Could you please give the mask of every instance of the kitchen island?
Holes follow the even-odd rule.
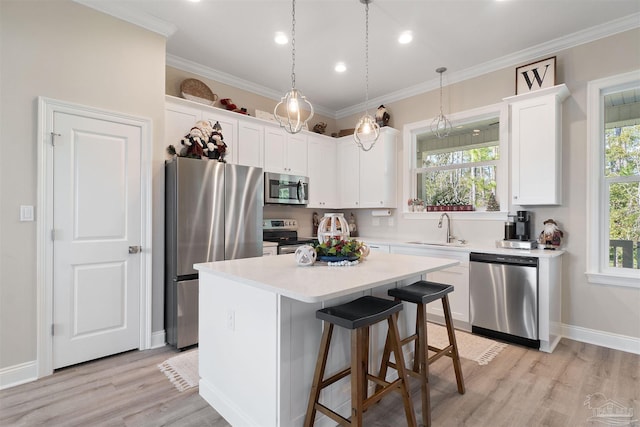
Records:
[[[199,390],[201,396],[233,426],[301,426],[303,422],[322,330],[322,322],[315,318],[315,310],[351,300],[364,295],[386,296],[388,289],[396,286],[396,282],[456,265],[458,260],[372,252],[366,260],[354,266],[337,267],[319,263],[309,267],[297,266],[294,255],[254,258],[196,264],[200,280],[199,311]],[[336,328],[326,373],[337,372],[349,363],[349,332]],[[346,417],[350,412],[349,378],[344,378],[323,393],[324,400]],[[379,359],[386,334],[386,325],[378,324],[371,331],[371,356],[376,364]],[[405,315],[401,317],[401,331],[407,332],[414,319],[405,308]],[[336,425],[326,417],[319,416],[316,425]]]

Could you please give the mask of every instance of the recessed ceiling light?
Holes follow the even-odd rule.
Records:
[[[283,32],[276,32],[274,39],[274,40],[277,44],[284,45],[288,43],[288,39],[287,35]]]
[[[345,72],[347,67],[346,67],[345,63],[341,62],[339,62],[335,65],[334,70],[339,73]]]
[[[398,42],[401,44],[407,44],[411,42],[413,38],[412,32],[410,31],[403,31],[405,32],[401,33],[398,39]]]
[[[196,3],[201,1],[199,0],[189,0],[188,1]]]

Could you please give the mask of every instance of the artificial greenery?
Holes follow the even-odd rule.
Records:
[[[487,209],[487,211],[498,211],[500,210],[500,206],[496,199],[495,195],[492,193],[490,193],[486,203]]]
[[[360,258],[361,254],[362,243],[354,239],[343,240],[337,239],[330,239],[329,241],[321,243],[316,241],[312,244],[318,256],[339,256]]]

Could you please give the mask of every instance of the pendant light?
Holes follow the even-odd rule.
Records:
[[[369,98],[368,91],[369,77],[368,62],[368,44],[369,12],[369,4],[374,0],[360,0],[361,3],[365,4],[365,83],[366,87],[365,110],[365,115],[360,118],[354,131],[354,139],[358,146],[364,151],[370,151],[379,137],[380,130],[379,126],[373,117],[368,112],[368,102]]]
[[[292,134],[299,133],[302,129],[312,117],[314,113],[313,107],[303,94],[295,88],[295,26],[296,22],[295,17],[295,0],[292,0],[292,70],[291,74],[292,88],[282,97],[280,102],[274,107],[274,116],[280,125],[288,132]],[[303,121],[301,109],[304,104],[308,105],[310,113]],[[284,116],[278,115],[278,109],[283,104],[285,109]]]
[[[440,74],[440,111],[439,115],[435,118],[431,124],[431,130],[437,137],[441,139],[447,137],[450,133],[452,129],[452,125],[450,121],[444,115],[442,111],[442,74],[448,69],[445,67],[436,68],[436,72]]]

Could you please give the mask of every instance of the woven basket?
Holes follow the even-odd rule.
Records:
[[[201,103],[208,105],[213,105],[218,98],[218,96],[212,92],[210,88],[204,83],[196,79],[191,78],[183,80],[180,87],[182,97],[186,99]]]

